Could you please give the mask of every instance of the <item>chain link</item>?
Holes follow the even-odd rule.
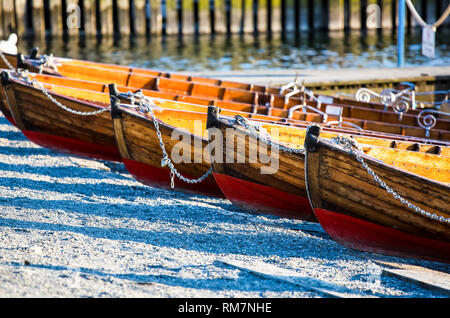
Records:
[[[396,192],[391,188],[383,181],[379,177],[367,164],[364,160],[360,154],[361,152],[361,147],[356,141],[351,138],[340,136],[335,137],[330,138],[334,143],[339,144],[344,146],[344,149],[350,151],[354,155],[356,159],[367,172],[378,184],[396,199],[398,200],[416,213],[445,224],[450,224],[450,218],[446,218],[433,213],[428,212],[417,206],[413,204],[403,197]],[[357,151],[353,150],[356,149]]]
[[[250,135],[257,139],[266,143],[270,146],[276,149],[283,150],[281,151],[292,153],[305,153],[305,149],[303,147],[299,148],[292,148],[284,146],[280,144],[277,144],[270,140],[270,136],[266,137],[262,136],[262,132],[260,131],[260,127],[250,122],[245,118],[239,115],[235,115],[235,119],[236,123],[245,128],[249,131]]]
[[[137,103],[141,111],[148,113],[151,117],[156,130],[156,132],[163,155],[161,162],[161,167],[168,166],[170,170],[171,187],[172,189],[175,187],[174,178],[175,176],[186,183],[193,184],[199,183],[205,180],[212,172],[212,167],[204,174],[200,177],[196,179],[191,179],[187,178],[179,173],[166,151],[163,139],[160,130],[158,121],[152,109],[157,107],[152,100],[142,94],[141,92],[133,93],[127,92],[128,96],[134,95],[132,98],[132,103],[135,104],[137,99]]]
[[[101,109],[95,111],[87,112],[78,111],[70,108],[62,104],[58,101],[52,96],[50,94],[44,87],[42,84],[35,79],[31,79],[29,75],[28,70],[19,70],[19,76],[28,84],[32,85],[37,88],[52,102],[56,105],[64,110],[73,114],[79,115],[82,116],[93,116],[110,110],[110,107],[101,108]]]
[[[10,63],[0,49],[0,57],[10,70],[14,70],[15,69]]]

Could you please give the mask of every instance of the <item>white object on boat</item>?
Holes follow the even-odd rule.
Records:
[[[8,38],[7,42],[6,40],[5,42],[4,40],[0,41],[0,52],[9,53],[7,54],[12,54],[16,55],[17,53],[17,45],[16,47],[17,41],[17,35],[14,33],[12,33]]]

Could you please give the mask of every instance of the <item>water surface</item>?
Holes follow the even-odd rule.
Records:
[[[77,37],[64,41],[60,39],[23,41],[19,43],[19,51],[26,52],[38,45],[43,53],[66,57],[156,69],[167,71],[199,71],[212,70],[216,71],[249,70],[318,69],[397,67],[397,51],[396,34],[390,30],[382,32],[374,30],[365,33],[360,31],[344,32],[303,32],[299,34],[293,33],[283,36],[279,34],[266,35],[268,34],[218,35],[147,37],[143,36],[135,38],[123,37],[119,40],[103,37],[100,41],[95,37],[82,40]],[[432,59],[421,55],[421,29],[413,29],[406,33],[405,56],[405,66],[433,66],[450,65],[450,27],[439,29],[436,35],[436,58]]]

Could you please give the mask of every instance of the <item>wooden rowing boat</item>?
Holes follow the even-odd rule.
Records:
[[[268,116],[265,107],[232,101],[226,101],[201,97],[182,95],[168,91],[166,92],[143,89],[139,87],[118,86],[121,91],[125,91],[129,90],[135,92],[139,89],[147,96],[160,98],[200,105],[214,105],[226,109],[250,113],[252,118],[258,119],[271,118],[270,120],[285,121],[291,124],[305,124],[299,121],[318,122],[316,123],[324,122],[324,116],[314,111],[299,111],[293,112],[290,116],[290,111],[281,109],[274,108]],[[374,131],[380,133],[424,138],[426,134],[426,130],[420,127],[401,124],[391,123],[396,121],[394,112],[382,112],[375,110],[360,109],[352,106],[350,116],[355,116],[355,118],[342,117],[336,114],[327,114],[328,119],[325,123],[332,121],[338,122],[340,120],[344,120],[344,128],[347,124],[361,127],[367,131]],[[65,78],[55,76],[34,74],[27,74],[31,79],[35,79],[53,89],[57,86],[64,86],[67,92],[72,88],[70,93],[63,93],[80,98],[89,99],[90,93],[84,92],[87,90],[97,91],[100,93],[107,93],[107,86],[103,83],[81,80]],[[440,128],[449,129],[449,120],[438,120],[436,126],[430,132],[430,139],[441,140],[450,140],[449,132]],[[5,105],[0,101],[0,107],[7,118],[11,118]],[[416,118],[411,118],[410,124],[413,125]],[[359,119],[362,117],[374,119],[372,120]],[[108,100],[105,96],[102,100]],[[405,120],[411,115],[405,116]]]
[[[448,157],[435,156],[434,163],[445,162],[445,169],[423,173],[416,167],[410,166],[405,170],[350,148],[344,147],[346,141],[336,143],[320,137],[320,127],[313,126],[308,129],[305,141],[306,155],[305,168],[307,192],[316,217],[327,233],[335,240],[343,245],[354,249],[403,257],[428,259],[446,262],[450,262],[450,178]],[[378,181],[362,166],[362,162],[368,165],[372,172],[379,177]],[[381,180],[390,188],[380,184]],[[399,195],[403,201],[394,197]],[[360,161],[354,155],[358,154]],[[389,188],[394,191],[390,193]]]
[[[234,145],[239,139],[244,147],[237,151],[240,156],[240,160],[223,160],[219,162],[212,160],[214,178],[224,194],[232,203],[250,212],[267,213],[286,217],[297,218],[309,221],[315,221],[316,217],[307,197],[304,174],[304,154],[301,149],[305,138],[305,129],[296,128],[264,123],[251,122],[246,124],[244,119],[239,120],[220,116],[217,108],[211,107],[208,116],[208,128],[216,128],[220,130],[224,139],[222,153],[224,158],[237,156],[234,147],[229,148],[225,145]],[[450,174],[450,153],[448,147],[412,143],[360,136],[352,136],[355,140],[366,145],[364,149],[365,153],[398,167],[408,169],[416,166],[416,172],[420,168],[421,174],[425,176],[431,172],[438,174],[442,181],[449,182]],[[277,166],[273,173],[262,173],[262,169],[267,169],[269,163],[276,162]],[[272,143],[284,145],[295,151],[277,151],[277,146],[273,147]],[[260,148],[267,150],[252,158],[249,154]],[[329,138],[336,137],[337,133],[324,131],[323,135]],[[255,134],[256,129],[251,126],[256,125],[263,134]],[[447,158],[437,162],[435,158],[438,153],[440,157]],[[227,132],[231,130],[233,134],[228,137]],[[263,136],[268,134],[269,140]]]
[[[58,106],[47,97],[42,91],[7,72],[2,72],[1,77],[2,88],[1,92],[3,103],[7,106],[11,116],[9,120],[15,124],[28,139],[41,146],[62,152],[106,160],[121,161],[120,155],[116,147],[109,111],[104,111],[94,116],[82,116],[75,113],[69,112]],[[72,97],[50,92],[50,96],[66,107],[77,112],[95,112],[104,110],[107,105],[103,105],[87,100],[82,100]]]
[[[185,178],[189,180],[197,179],[210,172],[211,167],[207,157],[205,158],[203,149],[205,149],[208,142],[203,136],[205,129],[205,116],[201,113],[158,108],[151,111],[155,119],[151,116],[149,111],[139,111],[133,108],[120,106],[120,96],[113,84],[110,88],[111,100],[111,112],[116,142],[124,164],[127,169],[135,179],[149,186],[167,189],[174,189],[189,193],[224,197],[211,174],[199,182],[191,183],[171,175],[170,164],[162,165],[162,161],[167,153],[167,159],[174,163],[174,168]],[[156,127],[154,120],[158,121]],[[177,135],[177,139],[172,138]]]

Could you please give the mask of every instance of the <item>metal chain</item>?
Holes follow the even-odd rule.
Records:
[[[137,93],[134,97],[138,97],[138,103],[140,110],[148,113],[151,117],[156,130],[156,132],[163,155],[161,162],[161,167],[167,166],[170,168],[171,188],[173,189],[175,186],[174,181],[174,177],[177,176],[181,180],[187,183],[193,184],[202,182],[204,180],[212,173],[212,167],[204,174],[200,177],[196,179],[190,179],[185,177],[178,172],[169,156],[166,151],[164,143],[159,127],[159,123],[153,111],[153,107],[157,107],[152,100],[142,94]],[[135,102],[134,98],[132,102]]]
[[[297,149],[284,146],[280,144],[277,144],[270,140],[269,138],[262,136],[258,126],[256,126],[251,123],[245,118],[239,115],[235,115],[235,119],[236,123],[245,128],[249,131],[251,136],[266,143],[270,146],[283,151],[285,152],[294,153],[305,153],[305,148],[299,148]]]
[[[0,51],[0,57],[10,70],[14,70],[15,69],[9,62],[1,50]]]
[[[384,189],[396,199],[398,200],[416,213],[445,224],[450,224],[450,218],[446,218],[433,213],[428,212],[417,206],[413,204],[403,197],[396,192],[391,188],[383,181],[379,177],[367,164],[359,153],[361,153],[361,148],[357,142],[351,138],[340,136],[330,138],[332,141],[337,144],[343,145],[345,149],[351,152],[355,157],[358,162],[360,162],[362,167],[366,170],[368,174],[372,176],[375,181]],[[354,150],[356,147],[357,151]]]
[[[87,112],[78,111],[70,108],[62,104],[58,101],[52,96],[50,94],[44,87],[42,84],[35,79],[31,79],[29,75],[27,70],[19,70],[19,76],[27,83],[37,88],[52,102],[56,105],[64,110],[73,114],[79,115],[82,116],[91,116],[99,114],[110,110],[110,107],[101,108],[101,109],[95,111]]]

